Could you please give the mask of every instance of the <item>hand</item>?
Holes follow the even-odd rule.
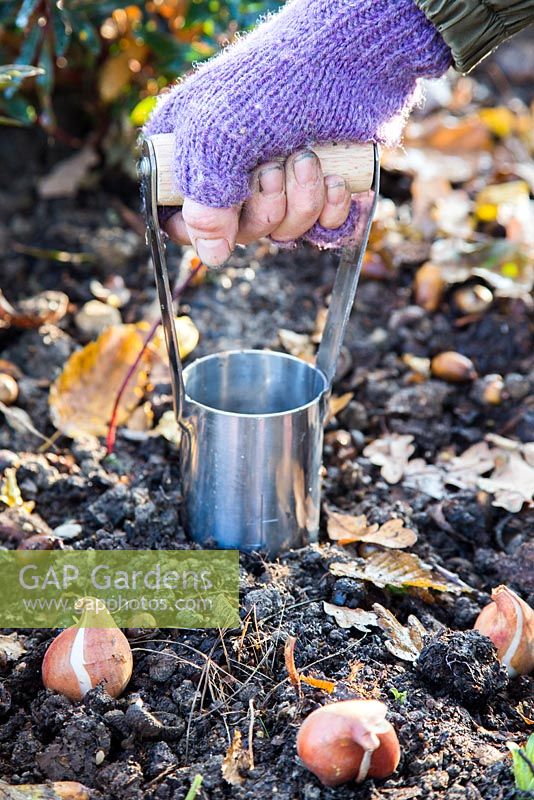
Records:
[[[236,244],[247,244],[268,235],[275,241],[286,243],[300,238],[317,223],[323,228],[334,230],[340,228],[347,220],[350,211],[351,195],[343,178],[336,175],[324,177],[318,157],[310,150],[301,150],[290,156],[285,163],[267,162],[256,169],[251,180],[251,195],[244,203],[228,208],[211,208],[186,197],[182,211],[174,215],[165,223],[164,228],[172,240],[180,244],[193,244],[200,259],[209,267],[219,267],[228,259]]]

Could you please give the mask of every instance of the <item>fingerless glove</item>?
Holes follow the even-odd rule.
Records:
[[[277,156],[285,156],[306,145],[336,140],[396,142],[404,121],[413,104],[419,78],[441,76],[451,63],[450,50],[413,0],[290,0],[279,12],[266,18],[252,33],[243,36],[216,57],[203,64],[161,98],[143,133],[173,133],[175,137],[175,183],[183,194],[210,207],[228,207],[244,201],[249,194],[249,174],[259,164]]]

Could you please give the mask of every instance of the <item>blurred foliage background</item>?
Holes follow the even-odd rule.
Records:
[[[191,68],[193,64],[209,57],[238,30],[251,27],[260,15],[279,7],[282,0],[155,0],[123,3],[115,0],[0,0],[0,93],[0,124],[24,126],[36,124],[66,143],[75,144],[76,137],[94,129],[98,138],[104,136],[111,123],[119,124],[123,131],[142,124],[150,112],[161,89]],[[68,116],[61,113],[61,97],[68,97]]]

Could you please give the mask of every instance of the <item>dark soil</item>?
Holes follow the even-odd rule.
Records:
[[[0,775],[11,784],[76,779],[115,800],[181,800],[197,773],[204,778],[198,798],[411,800],[511,800],[515,793],[506,741],[524,742],[531,729],[526,718],[534,719],[533,680],[525,677],[509,682],[498,666],[490,643],[469,631],[493,586],[503,581],[534,603],[534,514],[528,510],[514,515],[491,506],[489,497],[466,490],[450,490],[441,501],[403,485],[389,486],[362,453],[364,446],[387,431],[413,434],[418,455],[430,462],[447,446],[459,453],[491,431],[524,441],[533,439],[534,411],[528,400],[534,386],[534,363],[527,307],[521,300],[499,300],[477,321],[459,328],[448,300],[432,315],[412,306],[413,273],[426,254],[399,254],[399,271],[387,282],[368,280],[361,285],[347,336],[343,370],[335,392],[356,391],[355,399],[328,429],[325,456],[324,500],[335,508],[368,515],[370,523],[400,515],[420,536],[414,551],[428,561],[458,574],[473,590],[472,594],[421,596],[386,591],[329,574],[329,562],[354,558],[355,548],[330,545],[323,529],[319,545],[291,551],[272,564],[259,553],[241,556],[241,593],[246,632],[130,631],[135,663],[133,677],[122,699],[112,700],[97,687],[79,704],[42,689],[40,663],[53,634],[44,630],[21,632],[27,651],[22,661],[2,666],[0,702]],[[139,320],[156,297],[144,240],[125,225],[116,202],[117,194],[135,207],[135,185],[123,183],[80,193],[76,200],[38,201],[32,183],[59,158],[35,132],[3,131],[0,144],[11,156],[3,167],[0,224],[2,287],[11,301],[50,288],[67,292],[74,310],[91,298],[90,280],[122,274],[133,295],[122,316],[125,321]],[[24,498],[37,504],[24,535],[72,520],[81,523],[82,533],[67,545],[77,548],[189,548],[179,521],[180,489],[176,450],[162,438],[134,443],[119,435],[114,456],[108,459],[96,440],[73,443],[63,437],[42,455],[40,439],[2,424],[0,431],[0,468],[14,463]],[[195,356],[237,345],[276,346],[279,327],[310,333],[335,274],[335,257],[308,249],[278,253],[263,246],[235,257],[231,265],[185,296],[183,306],[202,332]],[[399,769],[390,780],[324,789],[296,757],[295,738],[300,721],[321,702],[367,696],[386,701],[403,750]],[[54,434],[47,410],[48,386],[71,352],[83,342],[70,312],[58,326],[48,325],[34,331],[6,330],[0,336],[1,355],[21,369],[19,403],[45,437]],[[340,628],[323,610],[322,601],[368,608],[380,601],[403,622],[414,613],[434,635],[417,667],[397,659],[385,649],[383,633],[362,634]],[[451,348],[472,358],[480,374],[500,373],[518,388],[500,406],[482,406],[475,389],[436,381],[409,385],[402,353],[430,356]],[[236,729],[241,731],[246,750],[253,730],[254,769],[243,769],[241,785],[231,785],[222,778],[221,763]],[[287,635],[297,636],[296,664],[305,673],[337,681],[334,695],[303,685],[300,697],[288,680],[282,653]],[[16,244],[93,254],[90,264],[66,263],[17,252]],[[0,534],[10,548],[20,524],[3,516]],[[160,389],[152,398],[157,416],[171,405]],[[180,253],[169,249],[170,265],[176,271]],[[350,446],[335,433],[350,431]]]

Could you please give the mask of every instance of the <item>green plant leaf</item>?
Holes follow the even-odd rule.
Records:
[[[516,743],[508,743],[508,747],[511,751],[513,762],[513,770],[516,787],[518,790],[527,792],[534,791],[534,734],[532,734],[524,748],[520,748]]]
[[[7,64],[9,65],[0,66],[0,88],[14,85],[18,86],[25,79],[41,75],[43,72],[42,68],[29,65],[17,64]]]
[[[4,97],[0,97],[0,111],[7,116],[8,121],[1,124],[17,124],[26,126],[34,123],[37,117],[36,111],[33,105],[24,98],[18,96],[11,98]]]
[[[42,73],[37,77],[36,82],[41,91],[46,95],[50,96],[54,84],[55,76],[55,64],[52,51],[52,45],[50,39],[48,38],[44,41],[39,60],[39,66],[42,70]]]
[[[68,12],[63,8],[60,9],[55,3],[52,6],[52,14],[51,19],[54,33],[55,45],[55,50],[56,56],[62,56],[66,51],[70,41],[72,33],[72,24]]]
[[[86,48],[95,55],[99,55],[101,50],[101,44],[97,29],[95,27],[86,16],[76,11],[71,11],[70,16],[73,29],[77,37],[82,44]]]
[[[19,29],[24,30],[27,26],[29,21],[39,2],[39,0],[23,0],[22,4],[15,20],[15,24]]]

